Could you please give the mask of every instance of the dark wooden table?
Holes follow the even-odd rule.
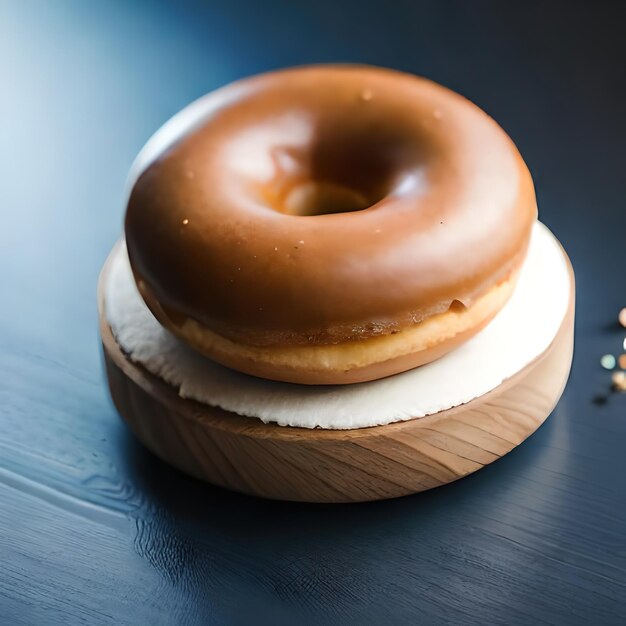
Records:
[[[337,624],[624,624],[626,620],[626,395],[606,394],[609,376],[597,364],[602,353],[619,351],[624,334],[616,324],[617,311],[626,304],[626,4],[607,2],[330,2],[209,3],[38,1],[3,1],[0,9],[0,624]],[[196,96],[243,75],[290,64],[336,60],[369,62],[424,74],[465,94],[494,116],[515,139],[535,176],[541,215],[571,253],[578,280],[576,356],[569,386],[553,416],[531,439],[506,458],[461,482],[418,496],[369,505],[307,506],[256,500],[198,483],[166,467],[137,444],[112,409],[103,380],[96,321],[95,288],[99,267],[122,229],[124,177],[137,150],[161,123]]]

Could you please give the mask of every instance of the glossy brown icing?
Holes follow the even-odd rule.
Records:
[[[491,118],[464,98],[427,80],[388,70],[357,66],[319,66],[280,71],[244,80],[219,90],[204,99],[202,118],[151,161],[131,189],[126,220],[126,237],[132,267],[171,320],[191,318],[224,337],[254,345],[321,344],[363,339],[396,332],[459,303],[470,307],[474,299],[510,276],[523,260],[537,209],[531,177],[513,142]]]

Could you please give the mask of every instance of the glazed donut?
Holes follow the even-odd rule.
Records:
[[[208,94],[177,116],[150,141],[137,160],[131,179],[125,226],[128,254],[139,291],[157,319],[187,344],[220,363],[257,377],[307,384],[345,384],[381,378],[432,361],[471,337],[489,322],[509,298],[526,252],[537,209],[531,176],[514,144],[493,120],[466,99],[428,80],[386,69],[330,65],[283,70],[246,79]]]

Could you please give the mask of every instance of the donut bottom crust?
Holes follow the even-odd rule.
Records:
[[[153,298],[147,298],[151,310],[160,323],[192,348],[219,363],[244,373],[267,379],[302,384],[349,384],[379,379],[411,369],[438,359],[476,334],[499,312],[513,292],[518,275],[517,271],[475,300],[468,308],[452,308],[392,334],[329,345],[255,346],[230,340],[189,318],[179,325],[172,322]]]

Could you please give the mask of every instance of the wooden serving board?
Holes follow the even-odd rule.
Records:
[[[569,374],[573,350],[574,310],[574,276],[570,265],[570,299],[567,313],[553,342],[537,359],[492,391],[466,404],[425,417],[381,426],[349,430],[304,429],[269,424],[180,397],[174,388],[129,359],[118,345],[104,316],[104,291],[107,269],[106,263],[98,287],[99,317],[106,369],[111,395],[118,411],[136,435],[151,451],[170,464],[195,477],[235,491],[273,499],[313,502],[355,502],[393,498],[422,491],[454,481],[478,470],[508,453],[536,430],[551,412],[561,395]]]

